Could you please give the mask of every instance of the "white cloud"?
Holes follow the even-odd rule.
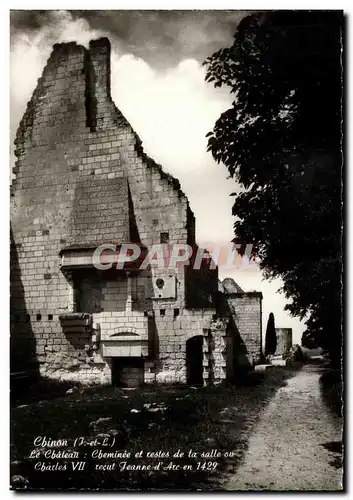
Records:
[[[231,99],[223,93],[207,88],[204,79],[204,69],[196,60],[188,59],[181,62],[175,67],[163,72],[158,72],[154,70],[144,61],[131,55],[124,55],[120,57],[113,53],[112,62],[112,95],[115,101],[145,142],[150,154],[155,156],[157,160],[166,163],[172,162],[175,169],[186,169],[185,161],[192,165],[204,160],[207,141],[205,135],[212,127],[219,114],[229,106]]]

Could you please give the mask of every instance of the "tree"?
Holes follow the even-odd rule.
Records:
[[[235,200],[233,208],[235,236],[242,241],[253,244],[263,272],[268,279],[279,277],[283,280],[283,292],[290,301],[286,306],[290,313],[303,319],[307,317],[307,335],[313,335],[318,344],[329,350],[333,360],[338,361],[341,353],[342,239],[341,231],[342,161],[341,145],[342,125],[342,36],[343,13],[338,11],[275,11],[249,15],[240,23],[231,47],[221,49],[206,59],[206,81],[213,82],[215,87],[228,86],[235,99],[231,107],[221,115],[208,135],[208,149],[218,163],[222,162],[242,189],[241,193],[233,193]]]
[[[265,344],[265,356],[271,355],[275,354],[277,346],[277,338],[276,334],[275,325],[274,314],[271,312],[268,319],[266,331]]]
[[[313,335],[309,334],[311,333],[307,331],[302,333],[301,343],[302,347],[304,347],[310,349],[316,349],[318,346]]]

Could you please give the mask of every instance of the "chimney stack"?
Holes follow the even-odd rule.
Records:
[[[92,65],[94,75],[95,99],[96,99],[97,113],[96,117],[97,121],[97,127],[101,129],[104,125],[104,117],[106,116],[107,108],[111,99],[110,62],[111,46],[108,38],[104,37],[99,39],[90,41],[89,46],[89,58]]]

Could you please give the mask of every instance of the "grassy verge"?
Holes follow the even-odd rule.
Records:
[[[331,412],[337,416],[342,417],[344,400],[344,387],[342,387],[342,374],[341,370],[328,368],[323,374],[320,379],[320,383],[321,393],[324,401]]]
[[[234,471],[246,449],[249,435],[263,407],[276,390],[293,374],[292,370],[277,367],[264,374],[255,373],[244,381],[242,386],[234,387],[225,386],[198,388],[149,386],[131,392],[113,388],[87,389],[50,400],[19,402],[12,404],[11,417],[11,465],[12,487],[16,489],[56,489],[155,490],[217,490],[223,474]],[[44,436],[53,440],[67,440],[67,445],[51,447],[33,444],[37,436]],[[79,458],[48,458],[44,454],[51,450],[69,453],[79,452]],[[98,458],[99,450],[103,453],[125,453],[128,457]],[[55,470],[35,470],[39,463],[56,468]],[[80,436],[87,442],[75,448],[74,440]],[[73,469],[73,464],[85,461],[84,470]],[[110,446],[101,446],[105,441]],[[57,470],[60,465],[66,470]]]

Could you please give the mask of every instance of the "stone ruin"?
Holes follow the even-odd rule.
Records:
[[[75,43],[56,44],[31,98],[17,132],[15,153],[17,157],[11,194],[11,372],[35,373],[47,378],[85,384],[113,384],[128,386],[158,382],[168,383],[215,384],[236,378],[241,369],[252,367],[261,356],[262,334],[262,293],[243,292],[231,278],[219,283],[217,268],[184,266],[163,270],[152,264],[145,269],[132,266],[127,269],[98,270],[92,263],[92,254],[99,245],[107,243],[137,242],[145,250],[156,244],[188,244],[196,246],[194,215],[179,183],[144,153],[139,138],[112,100],[110,90],[110,44],[107,38],[90,41],[88,49]]]
[[[276,328],[275,331],[276,331],[277,343],[275,355],[285,357],[288,355],[292,346],[292,328]]]

